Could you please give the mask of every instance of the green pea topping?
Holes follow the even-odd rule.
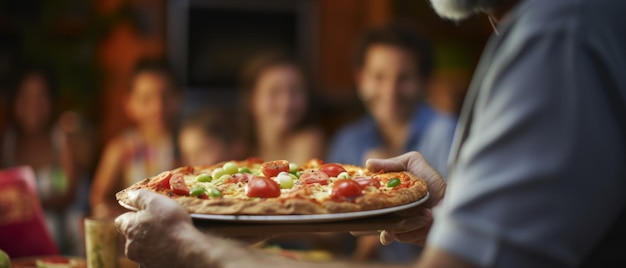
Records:
[[[201,174],[197,176],[196,179],[199,182],[209,182],[213,179],[212,178],[209,174]]]
[[[393,178],[387,182],[387,187],[391,187],[390,188],[398,186],[402,183],[401,182],[399,178]]]
[[[237,164],[236,163],[231,161],[224,164],[222,168],[223,168],[224,172],[228,174],[233,174],[237,173],[239,168]]]
[[[241,173],[245,173],[252,174],[252,173],[249,168],[245,167],[242,167],[238,169],[238,172]]]
[[[290,176],[292,180],[298,180],[298,178],[295,174],[291,173],[289,173],[289,177]]]
[[[189,196],[194,196],[198,197],[205,193],[206,191],[206,189],[198,186],[191,189],[189,194],[191,195]]]
[[[211,188],[208,194],[210,198],[211,197],[221,197],[222,195],[221,191],[215,188]]]

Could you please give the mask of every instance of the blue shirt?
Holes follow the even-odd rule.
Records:
[[[445,198],[434,211],[435,220],[426,243],[482,267],[626,267],[626,15],[626,0],[523,0],[507,15],[498,27],[499,36],[492,36],[484,51],[464,103],[451,156],[452,164]]]
[[[444,114],[434,110],[429,104],[422,103],[415,110],[410,125],[408,138],[405,143],[403,152],[418,151],[440,172],[445,174],[447,165],[448,157],[453,137],[456,124],[456,118],[451,115]],[[371,116],[367,115],[357,121],[344,127],[338,131],[331,143],[326,161],[331,162],[359,165],[363,165],[367,159],[363,159],[369,150],[383,146],[383,142],[374,119]]]
[[[415,109],[410,125],[408,138],[405,143],[403,152],[418,151],[442,174],[446,173],[447,162],[456,124],[456,117],[435,111],[430,105],[422,103]],[[333,162],[358,165],[363,165],[366,160],[365,155],[368,151],[383,145],[376,123],[371,116],[365,116],[359,120],[339,130],[332,142],[326,162]],[[386,263],[409,263],[415,260],[422,248],[418,246],[394,242],[392,245],[378,247],[378,261]]]

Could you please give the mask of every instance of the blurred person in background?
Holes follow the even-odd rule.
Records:
[[[266,53],[253,58],[244,66],[241,77],[241,109],[243,118],[241,128],[246,144],[246,156],[272,160],[284,159],[294,163],[302,164],[312,158],[322,158],[325,149],[324,135],[320,127],[313,123],[312,108],[312,89],[302,67],[294,60],[285,54],[275,53]]]
[[[91,189],[90,202],[93,216],[99,218],[111,218],[117,216],[125,210],[118,205],[114,196],[116,192],[129,186],[138,181],[175,167],[179,164],[176,156],[175,123],[179,112],[180,90],[170,69],[164,62],[158,60],[146,59],[139,62],[132,75],[130,88],[124,106],[127,115],[133,123],[131,127],[109,142],[105,147],[97,169]]]
[[[437,110],[425,101],[430,76],[434,67],[433,56],[429,42],[414,30],[400,25],[388,25],[383,27],[369,30],[362,38],[357,48],[355,60],[355,77],[358,95],[369,113],[360,119],[340,129],[330,144],[327,161],[332,162],[363,165],[368,158],[387,158],[410,151],[419,151],[440,173],[445,174],[447,162],[456,124],[456,117]],[[375,258],[379,261],[391,263],[409,263],[416,258],[420,248],[416,246],[395,243],[386,247],[379,246],[378,237],[360,237],[354,257],[358,260],[370,260]]]
[[[66,110],[59,116],[58,125],[65,135],[68,141],[68,148],[74,160],[75,175],[77,179],[76,186],[76,194],[74,200],[69,210],[69,218],[71,219],[68,225],[74,232],[80,232],[80,235],[75,237],[73,256],[84,256],[85,254],[83,225],[85,217],[89,216],[90,211],[89,202],[89,193],[96,162],[95,160],[96,150],[94,142],[96,135],[93,123],[85,116],[78,111],[74,110]]]
[[[244,148],[240,133],[237,128],[236,117],[231,111],[225,109],[211,108],[205,108],[184,119],[179,131],[178,140],[178,144],[183,165],[198,166],[205,166],[214,164],[219,162],[239,159],[243,159],[243,152]]]
[[[241,76],[241,109],[243,118],[241,128],[244,138],[246,148],[246,157],[259,157],[266,160],[287,160],[291,163],[303,164],[312,158],[323,158],[325,146],[325,139],[322,129],[314,123],[312,89],[302,66],[289,56],[283,53],[267,52],[258,55],[249,60],[244,66]],[[267,242],[268,244],[295,249],[308,249],[318,243],[319,237],[315,235],[283,236]]]
[[[30,166],[36,173],[37,191],[43,207],[48,229],[60,251],[65,254],[74,253],[76,240],[79,235],[72,222],[69,209],[75,199],[77,187],[75,160],[71,153],[68,137],[55,119],[55,103],[56,89],[51,75],[45,68],[35,67],[28,67],[19,72],[10,97],[11,115],[9,126],[2,136],[0,145],[1,159],[0,163],[2,168],[24,165]]]

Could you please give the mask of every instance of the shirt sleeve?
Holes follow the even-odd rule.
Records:
[[[576,266],[598,242],[624,207],[624,141],[620,134],[619,115],[610,109],[602,87],[611,86],[611,79],[602,68],[598,68],[598,58],[580,43],[576,32],[546,30],[535,34],[506,36],[499,44],[481,84],[474,108],[471,129],[459,153],[444,201],[435,211],[435,221],[428,238],[428,245],[448,252],[480,266],[495,267],[549,267]]]

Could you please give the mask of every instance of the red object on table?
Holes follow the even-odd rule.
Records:
[[[46,227],[45,220],[39,198],[37,194],[35,176],[33,171],[30,167],[24,166],[0,170],[0,249],[4,250],[11,258],[15,258],[31,256],[52,255],[58,255],[58,250]]]

